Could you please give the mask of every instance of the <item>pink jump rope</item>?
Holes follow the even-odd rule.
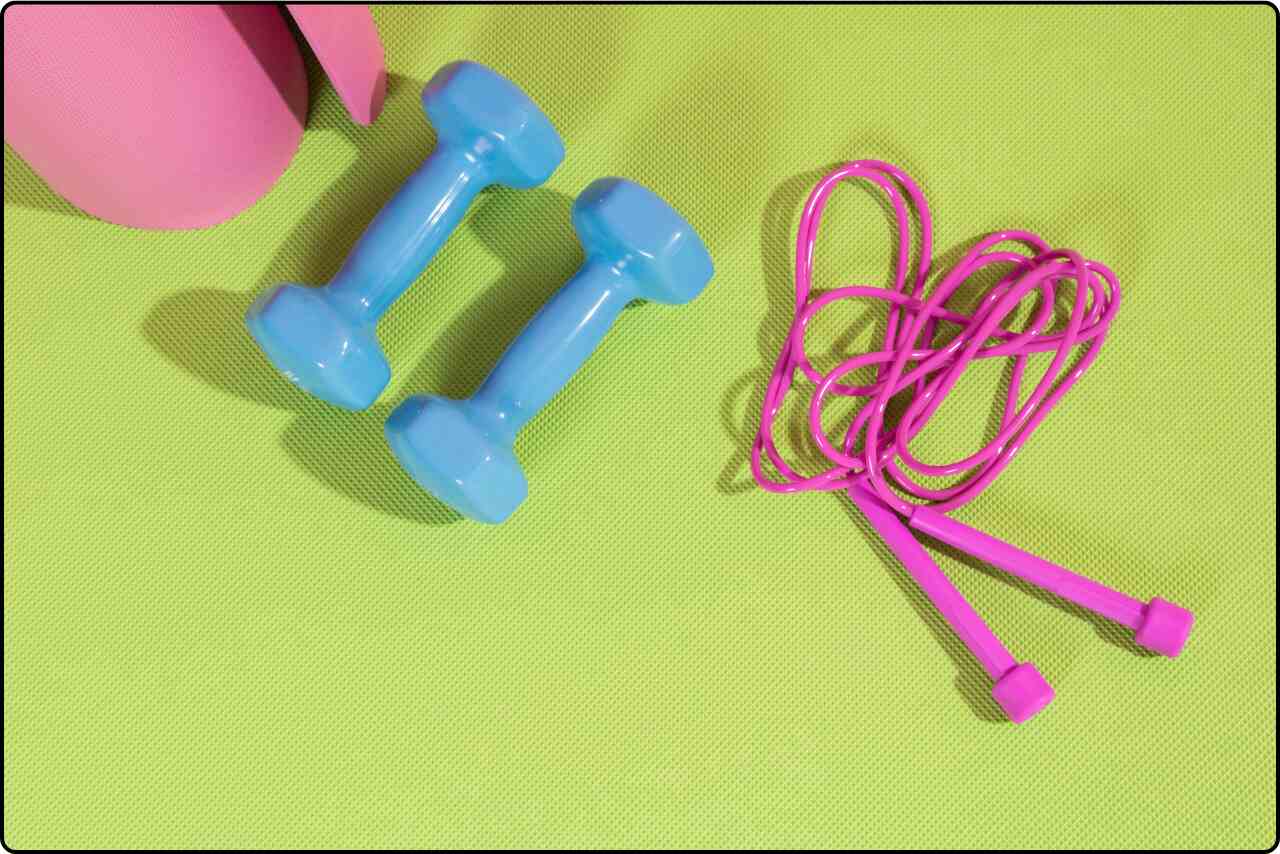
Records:
[[[1193,624],[1191,612],[1157,597],[1146,604],[949,518],[944,513],[971,500],[997,477],[1040,423],[1095,360],[1121,299],[1113,271],[1070,250],[1055,250],[1029,231],[1000,231],[981,240],[924,296],[932,249],[932,223],[927,204],[915,181],[891,164],[868,160],[844,164],[823,178],[811,192],[801,216],[796,247],[796,314],[767,386],[758,433],[752,449],[752,471],[759,485],[772,492],[844,489],[994,681],[993,696],[1014,723],[1030,719],[1053,699],[1054,691],[1031,663],[1018,663],[910,532],[911,527],[1134,630],[1136,643],[1171,657],[1179,655]],[[822,212],[835,187],[846,178],[868,179],[888,195],[898,227],[898,248],[894,288],[844,286],[811,298],[814,249]],[[1012,357],[1011,377],[997,436],[968,457],[946,465],[925,464],[908,449],[973,359]],[[814,316],[832,302],[852,298],[882,299],[889,303],[883,349],[849,358],[824,375],[814,369],[804,351],[804,332]],[[833,467],[813,477],[799,475],[780,457],[771,430],[797,369],[817,385],[808,407],[812,438]],[[945,302],[971,275],[992,264],[1009,265],[1009,271],[985,294],[971,316],[948,309]],[[821,424],[822,404],[828,394],[868,398],[849,424],[839,448],[831,442]],[[1053,353],[1052,362],[1020,406],[1020,388],[1030,354]],[[1041,297],[1030,321],[1018,332],[1001,325],[1033,290]],[[921,256],[910,289],[911,217],[903,192],[919,217]],[[1058,288],[1075,289],[1068,321],[1060,332],[1053,328]],[[876,366],[876,381],[866,386],[844,385],[837,380],[867,366]],[[895,423],[885,421],[889,400],[910,388],[910,402]],[[929,488],[911,476],[962,479],[947,487]],[[771,480],[762,469],[762,453],[769,458],[783,480]],[[960,330],[954,338],[934,343],[942,324]],[[1067,362],[1075,349],[1083,349],[1072,365]],[[1011,243],[1023,251],[995,248]]]

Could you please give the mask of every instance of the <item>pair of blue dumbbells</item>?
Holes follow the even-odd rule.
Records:
[[[423,89],[423,106],[439,137],[436,149],[371,222],[330,284],[317,288],[285,283],[256,300],[246,314],[247,329],[270,360],[290,381],[329,403],[356,411],[369,407],[387,386],[392,373],[374,332],[379,318],[427,266],[480,190],[494,183],[524,190],[545,182],[564,158],[564,145],[550,121],[518,87],[494,71],[474,62],[456,62],[441,69]],[[632,181],[610,177],[591,183],[573,204],[572,221],[586,256],[581,269],[536,313],[470,400],[415,395],[400,405],[386,421],[386,439],[401,464],[418,484],[467,517],[492,524],[505,520],[527,496],[527,482],[512,449],[515,435],[567,382],[599,343],[622,308],[635,297],[677,305],[697,297],[713,274],[712,261],[702,241],[683,217],[656,195]]]

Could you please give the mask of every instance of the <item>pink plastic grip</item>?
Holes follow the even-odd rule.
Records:
[[[1054,692],[1032,664],[1019,664],[893,511],[859,481],[848,488],[848,495],[888,545],[949,625],[994,681],[993,696],[1013,722],[1019,723],[1029,719],[1052,702]]]
[[[925,506],[916,506],[907,521],[911,527],[1074,603],[1135,630],[1135,640],[1140,644],[1172,658],[1181,652],[1195,620],[1190,611],[1158,598],[1145,603],[1013,546]]]

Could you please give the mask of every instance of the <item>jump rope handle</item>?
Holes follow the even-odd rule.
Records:
[[[994,681],[992,696],[1013,722],[1020,723],[1029,719],[1047,706],[1054,697],[1054,690],[1031,663],[1018,663],[1004,645],[937,565],[896,513],[859,480],[849,487],[848,495],[898,558],[938,611]]]
[[[910,527],[1074,603],[1134,630],[1134,639],[1140,645],[1169,657],[1177,657],[1182,650],[1192,628],[1194,617],[1190,611],[1156,596],[1146,603],[1024,551],[925,506],[913,510],[908,520]]]

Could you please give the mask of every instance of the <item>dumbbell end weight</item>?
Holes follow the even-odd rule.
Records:
[[[442,142],[447,140],[464,149],[484,164],[485,177],[490,181],[517,189],[529,189],[545,183],[565,157],[563,141],[548,117],[518,86],[493,70],[473,61],[455,61],[441,68],[426,85],[422,93],[423,107]]]
[[[527,482],[508,439],[495,436],[476,420],[471,401],[421,395],[409,398],[394,411],[385,424],[385,434],[392,451],[407,473],[421,486],[466,517],[489,524],[499,524],[511,515],[527,496]]]
[[[583,191],[573,205],[572,222],[589,259],[601,261],[636,281],[636,296],[664,304],[677,305],[686,303],[698,296],[713,276],[713,262],[705,245],[689,223],[663,199],[643,186],[623,178],[611,177],[596,180]]]
[[[370,406],[389,382],[391,373],[372,326],[351,321],[328,300],[323,290],[295,284],[284,284],[262,295],[248,309],[245,320],[249,332],[274,366],[288,379],[306,391],[332,404],[352,410],[361,410]]]

